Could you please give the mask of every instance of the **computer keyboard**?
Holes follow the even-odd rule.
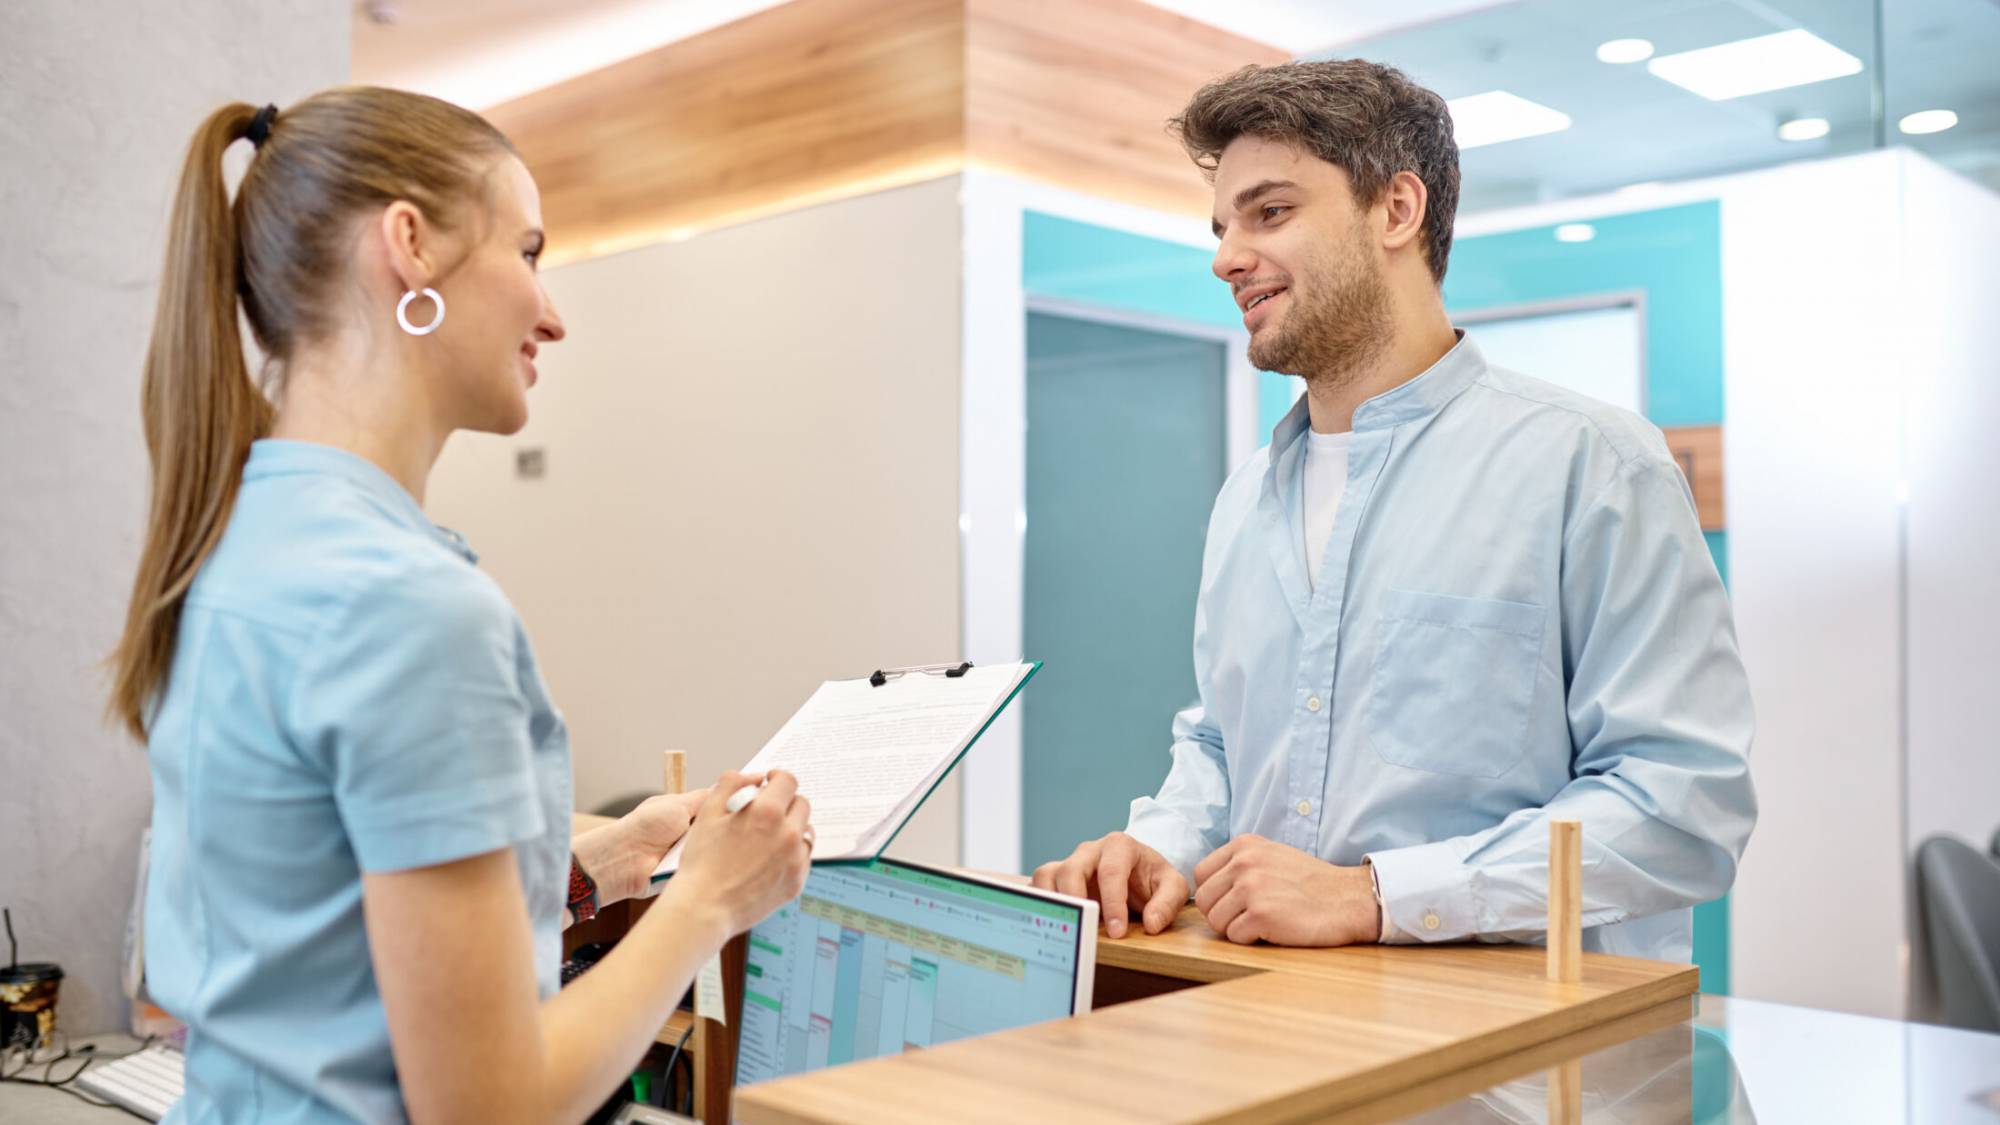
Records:
[[[127,1056],[91,1067],[75,1080],[75,1086],[85,1093],[121,1106],[157,1122],[182,1095],[184,1066],[182,1052],[167,1046],[153,1046]]]

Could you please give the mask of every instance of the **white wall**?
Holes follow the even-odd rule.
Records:
[[[1897,152],[1782,167],[1722,184],[1723,291],[1725,298],[1725,482],[1732,594],[1759,724],[1752,761],[1761,812],[1731,899],[1733,992],[1741,996],[1890,1017],[1903,1015],[1904,875],[1900,686],[1900,443],[1891,340],[1898,264]]]
[[[1743,996],[1894,1018],[1923,1013],[1909,985],[1921,958],[1910,942],[1911,855],[1926,835],[1950,831],[1982,844],[2000,821],[2000,749],[1988,706],[2000,667],[2000,508],[1991,489],[2000,476],[2000,365],[1981,327],[2000,300],[2000,198],[1909,150],[1890,150],[1654,189],[1474,216],[1459,222],[1461,237],[1708,199],[1721,200],[1724,301],[1726,494],[1733,603],[1759,720],[1752,762],[1762,811],[1732,895],[1732,991]]]
[[[2000,825],[2000,726],[1994,719],[1994,687],[2000,680],[2000,409],[2000,354],[1985,339],[1991,317],[2000,307],[2000,196],[1926,160],[1914,157],[1902,162],[1905,257],[1900,285],[1906,295],[1894,332],[1892,379],[1909,380],[1907,472],[1909,541],[1910,836],[1913,845],[1935,832],[1956,833],[1983,847]]]
[[[1898,286],[1905,298],[1893,327],[1889,378],[1907,386],[1905,473],[1907,481],[1907,843],[1911,852],[1933,834],[1954,833],[1983,850],[2000,822],[2000,726],[1993,717],[1994,689],[2000,682],[2000,491],[2000,362],[1982,330],[2000,303],[2000,195],[1914,155],[1901,163],[1904,255]],[[1923,977],[1928,958],[1920,945],[1913,952],[1913,1005],[1918,1016],[1935,1016]]]
[[[963,343],[963,397],[958,454],[961,471],[962,608],[966,658],[978,662],[1034,658],[1022,650],[1026,465],[1026,295],[1022,286],[1023,212],[1031,210],[1188,245],[1212,249],[1214,238],[1201,219],[1135,207],[979,168],[964,174]],[[982,737],[979,751],[964,763],[964,863],[987,871],[1016,871],[1021,866],[1022,756],[1019,708],[1010,708]],[[1231,432],[1232,457],[1255,448],[1256,384],[1239,344],[1231,346],[1231,409],[1247,423]]]
[[[138,388],[164,244],[165,218],[186,144],[203,115],[226,100],[287,103],[347,78],[348,14],[344,7],[302,0],[249,0],[173,6],[93,3],[9,5],[0,45],[0,151],[6,151],[0,200],[0,468],[0,740],[0,903],[12,907],[22,956],[65,966],[59,1018],[74,1034],[107,1030],[125,1023],[118,965],[140,834],[150,812],[150,785],[144,752],[102,720],[106,682],[99,667],[121,630],[145,517],[146,473]]]
[[[745,763],[823,678],[864,674],[880,666],[949,660],[959,653],[958,459],[960,230],[957,176],[811,208],[549,271],[546,286],[568,326],[569,339],[543,349],[528,428],[514,438],[454,437],[430,481],[431,516],[465,534],[523,615],[554,697],[572,726],[579,809],[625,792],[659,788],[661,749],[686,749],[690,785]],[[960,797],[956,779],[930,800],[893,848],[897,854],[956,863]],[[513,454],[526,446],[546,450],[547,476],[517,480]]]
[[[960,442],[961,623],[966,658],[976,663],[1022,659],[1023,535],[1024,531],[1026,314],[1022,284],[1022,217],[1008,178],[974,169],[963,176],[964,279],[961,291],[962,359]],[[962,824],[964,863],[983,870],[1013,872],[1021,867],[1022,766],[1020,708],[1010,706],[981,737],[982,751],[961,767],[967,792],[979,798],[964,805]]]

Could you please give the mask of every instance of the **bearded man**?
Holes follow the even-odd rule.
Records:
[[[1232,941],[1325,947],[1359,942],[1536,941],[1545,935],[1548,819],[1582,821],[1585,948],[1678,962],[1691,959],[1691,907],[1727,891],[1756,816],[1747,760],[1754,720],[1725,592],[1701,534],[1688,488],[1657,429],[1630,413],[1486,363],[1441,303],[1459,185],[1458,156],[1446,103],[1393,69],[1355,59],[1247,69],[1202,88],[1173,126],[1214,185],[1215,275],[1233,290],[1258,368],[1303,377],[1306,392],[1261,452],[1222,486],[1208,528],[1193,644],[1199,703],[1174,719],[1171,768],[1157,796],[1134,801],[1128,826],[1037,870],[1036,884],[1100,900],[1110,937],[1122,937],[1135,910],[1149,934],[1168,927],[1192,892],[1210,927]]]

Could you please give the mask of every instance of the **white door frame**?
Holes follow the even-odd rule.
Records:
[[[1030,210],[1205,249],[1213,248],[1213,235],[1200,218],[1149,211],[972,167],[962,175],[961,205],[964,272],[961,292],[960,509],[961,634],[963,658],[980,664],[1022,659],[1026,413],[1026,318],[1031,310],[1226,342],[1226,452],[1232,469],[1259,447],[1256,374],[1244,356],[1247,340],[1241,332],[1027,295],[1022,286],[1023,213]],[[961,804],[961,862],[969,868],[1015,872],[1021,864],[1022,780],[1021,730],[1018,710],[1012,707],[992,725],[964,762]]]
[[[1233,470],[1262,445],[1259,421],[1258,370],[1247,359],[1248,334],[1240,329],[1225,329],[1214,325],[1111,308],[1091,303],[1028,294],[1024,295],[1024,314],[1036,313],[1219,343],[1223,346],[1225,359],[1225,473]]]

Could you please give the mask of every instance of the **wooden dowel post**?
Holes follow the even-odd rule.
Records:
[[[685,775],[685,752],[680,750],[665,750],[663,754],[663,783],[662,792],[669,795],[676,795],[686,792]]]
[[[1547,1073],[1547,1114],[1550,1125],[1580,1125],[1583,1119],[1582,1070],[1581,1060],[1573,1060],[1551,1068]]]
[[[1547,974],[1549,981],[1563,983],[1580,983],[1582,979],[1581,909],[1582,838],[1580,822],[1572,820],[1551,820],[1548,871]]]

